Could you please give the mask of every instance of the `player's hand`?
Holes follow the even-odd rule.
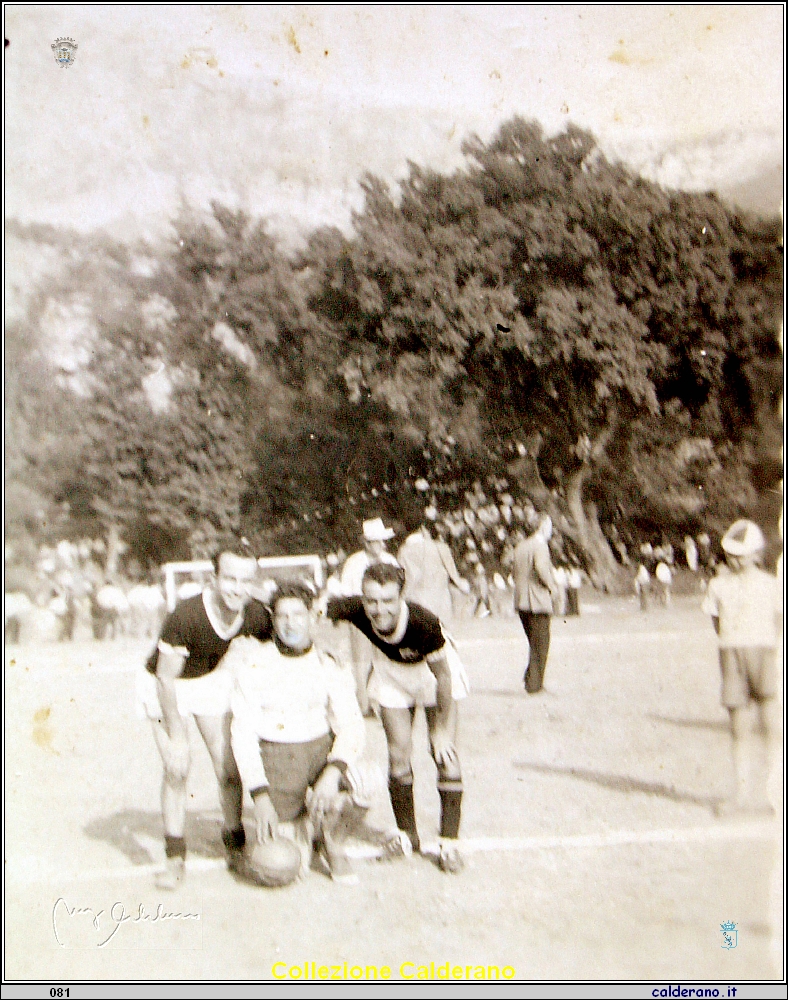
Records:
[[[431,735],[431,741],[433,757],[437,766],[446,766],[457,763],[458,759],[457,751],[448,733],[438,727]]]
[[[467,595],[471,591],[471,586],[468,580],[462,578],[458,586],[461,592]]]
[[[186,779],[189,772],[190,756],[188,739],[177,736],[171,738],[167,741],[164,762],[166,772],[171,778],[182,781]]]
[[[318,828],[322,825],[324,818],[335,806],[342,774],[339,769],[329,764],[313,787],[309,805],[309,816]]]
[[[278,829],[279,817],[268,793],[264,792],[254,798],[254,810],[256,825],[256,836],[258,842],[262,843],[275,839]]]

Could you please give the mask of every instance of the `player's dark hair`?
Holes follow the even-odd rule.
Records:
[[[271,596],[269,603],[271,611],[274,612],[279,601],[286,599],[297,599],[302,601],[307,609],[311,609],[315,598],[315,592],[306,584],[299,581],[286,581],[278,584]]]
[[[379,562],[371,565],[366,569],[362,579],[362,590],[364,582],[369,581],[378,583],[382,586],[392,582],[396,582],[401,593],[405,583],[405,571],[401,566],[383,562]]]

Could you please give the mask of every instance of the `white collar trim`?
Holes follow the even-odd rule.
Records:
[[[202,600],[209,622],[220,639],[228,641],[238,634],[244,619],[245,606],[241,608],[230,626],[225,625],[214,603],[214,593],[211,587],[207,587],[202,593]]]
[[[376,630],[373,625],[373,631],[385,642],[392,645],[396,645],[401,642],[407,629],[409,617],[409,610],[406,602],[402,600],[397,625],[393,632],[387,635],[383,635]]]

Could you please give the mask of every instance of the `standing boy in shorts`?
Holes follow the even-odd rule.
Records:
[[[717,810],[719,816],[746,811],[772,812],[765,788],[772,753],[779,738],[779,716],[776,653],[779,624],[782,612],[780,588],[775,578],[757,567],[766,542],[762,532],[753,522],[742,518],[731,525],[721,542],[731,573],[714,577],[709,583],[702,609],[712,617],[719,640],[719,655],[722,674],[722,703],[730,712],[735,788],[733,797],[721,803]],[[756,735],[752,731],[749,715],[750,702],[754,702],[758,710],[760,730]],[[765,765],[755,774],[755,758],[758,753],[767,755]]]
[[[459,872],[464,865],[457,844],[461,816],[462,780],[458,755],[455,746],[457,726],[457,700],[468,695],[468,683],[458,659],[450,648],[440,622],[430,611],[402,599],[405,575],[401,567],[378,562],[367,569],[362,580],[362,596],[329,600],[327,614],[332,621],[348,621],[370,640],[375,649],[368,689],[369,699],[379,705],[389,753],[389,793],[397,827],[408,839],[402,843],[406,853],[420,848],[415,816],[411,759],[413,723],[417,704],[425,707],[432,752],[438,771],[438,786],[441,808],[439,866],[446,872]]]

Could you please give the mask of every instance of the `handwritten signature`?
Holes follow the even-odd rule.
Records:
[[[124,924],[157,923],[178,920],[201,920],[200,913],[167,910],[160,902],[154,911],[149,911],[141,902],[135,909],[127,911],[123,902],[115,902],[108,910],[89,907],[70,906],[64,897],[59,897],[54,903],[52,913],[52,925],[55,938],[60,947],[65,947],[59,933],[59,920],[61,931],[68,918],[88,916],[92,925],[99,934],[107,934],[96,946],[100,948],[105,946],[115,935]]]

